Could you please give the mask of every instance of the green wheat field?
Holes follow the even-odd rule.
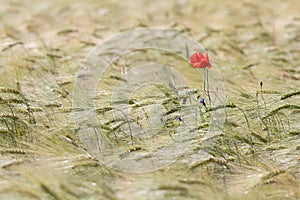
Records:
[[[0,8],[0,191],[0,199],[43,199],[66,200],[84,199],[115,200],[166,200],[170,199],[195,200],[260,200],[265,199],[280,200],[284,199],[295,200],[300,199],[300,6],[298,0],[265,0],[220,1],[184,0],[163,1],[137,0],[120,1],[114,0],[49,0],[2,0]],[[124,31],[147,27],[156,27],[175,30],[201,44],[209,54],[222,77],[226,94],[226,108],[197,106],[196,113],[200,115],[198,127],[179,129],[190,121],[179,121],[175,114],[180,111],[180,100],[174,94],[179,91],[158,85],[154,87],[146,86],[135,91],[126,103],[133,113],[130,117],[120,111],[114,111],[111,104],[111,97],[117,84],[126,83],[121,70],[124,63],[115,61],[106,70],[96,88],[94,102],[100,130],[113,145],[111,159],[134,161],[130,168],[139,170],[149,166],[137,163],[159,150],[163,160],[168,158],[170,152],[165,150],[164,143],[175,139],[174,127],[188,135],[191,142],[175,161],[144,173],[127,173],[94,156],[78,134],[78,127],[74,119],[73,92],[78,72],[90,52],[104,41]],[[139,63],[139,59],[155,56],[163,63],[171,63],[189,82],[191,92],[182,97],[184,102],[197,101],[196,96],[203,88],[203,82],[186,60],[177,57],[146,50],[127,55],[125,60]],[[147,109],[154,104],[166,109],[164,126],[160,129],[161,135],[155,135],[148,141],[139,141],[136,136],[140,126],[148,135],[153,129],[147,122]],[[205,133],[209,130],[211,113],[217,109],[222,109],[226,115],[225,122],[218,135],[209,143]],[[177,145],[171,151],[176,153]],[[113,47],[118,50],[118,44]]]

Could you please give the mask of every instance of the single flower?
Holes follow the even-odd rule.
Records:
[[[204,107],[206,107],[206,104],[204,98],[202,98],[201,97],[200,102]]]
[[[212,66],[209,60],[208,56],[208,52],[206,52],[206,55],[204,55],[200,52],[197,52],[193,54],[190,58],[190,62],[194,68],[208,68],[208,69],[212,67]]]

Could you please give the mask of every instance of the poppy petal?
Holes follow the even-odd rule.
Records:
[[[197,52],[193,54],[192,55],[190,58],[190,62],[194,68],[208,68],[208,69],[212,67],[212,66],[209,60],[208,56],[208,52],[207,51],[205,55],[200,52]]]

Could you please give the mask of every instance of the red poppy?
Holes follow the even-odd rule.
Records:
[[[197,52],[193,54],[190,58],[190,62],[194,68],[208,68],[208,69],[212,67],[212,66],[209,60],[208,56],[208,52],[207,51],[205,57],[201,52]]]

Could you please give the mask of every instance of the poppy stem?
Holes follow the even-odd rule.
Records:
[[[204,74],[205,78],[204,76],[204,81],[203,85],[204,89],[203,87],[204,92],[206,92],[206,82],[207,78],[205,77],[207,77],[206,72],[207,71],[205,67],[204,69],[205,73]]]
[[[207,93],[209,101],[209,105],[211,108],[211,100],[209,88],[208,74],[208,70],[209,69],[205,68],[205,77],[206,81],[205,79],[207,89]]]

